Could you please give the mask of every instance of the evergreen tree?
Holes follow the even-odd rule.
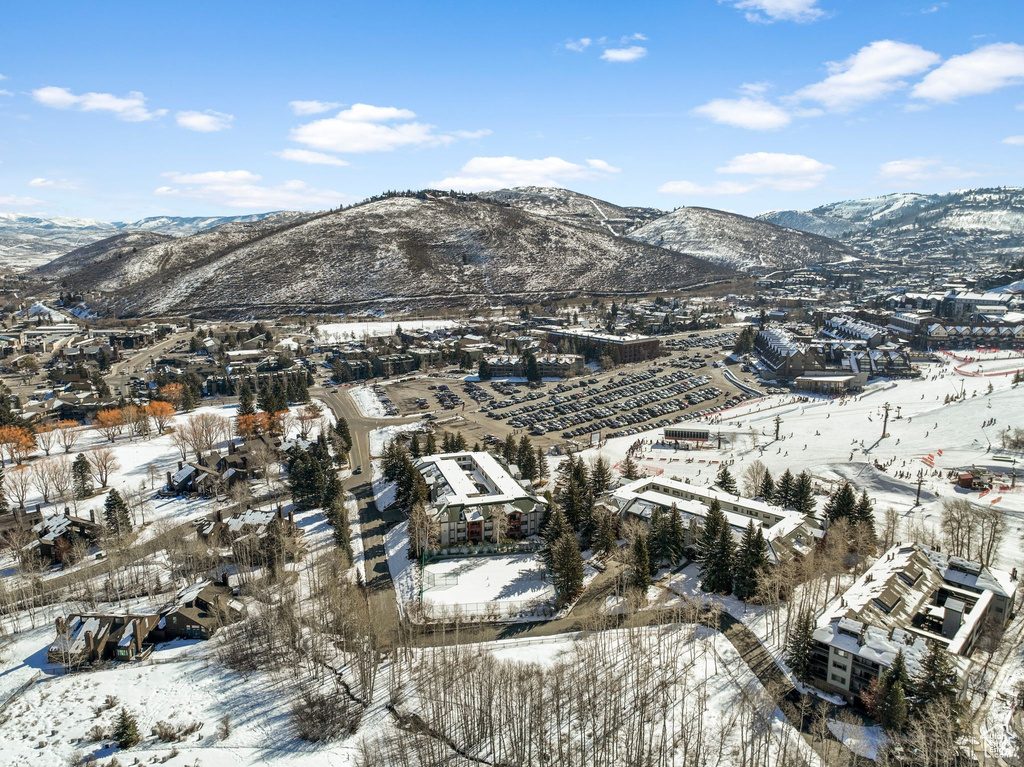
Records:
[[[767,503],[771,503],[775,497],[775,484],[769,471],[765,470],[765,472],[758,492],[758,496]]]
[[[91,469],[85,454],[79,453],[76,457],[72,464],[72,470],[74,490],[77,499],[82,499],[88,496],[92,491],[93,487]]]
[[[889,685],[880,703],[879,720],[885,730],[892,732],[898,732],[904,729],[908,716],[908,706],[902,682],[897,681]]]
[[[775,503],[785,508],[791,508],[794,498],[795,480],[788,467],[781,476],[775,486]]]
[[[623,478],[629,481],[637,480],[640,476],[639,469],[631,455],[627,454],[620,466],[620,472]]]
[[[131,748],[138,744],[141,740],[136,717],[128,712],[123,706],[116,720],[113,732],[113,737],[119,748],[123,750]]]
[[[602,513],[597,516],[595,530],[593,538],[593,548],[596,553],[607,556],[611,554],[615,551],[617,543],[615,531],[612,516],[606,513]]]
[[[915,699],[915,707],[919,710],[928,704],[944,701],[955,705],[957,700],[958,680],[956,673],[948,657],[947,651],[937,642],[931,639],[928,643],[928,652],[921,661],[919,673],[912,681],[912,689]]]
[[[488,381],[492,379],[492,374],[490,366],[484,356],[481,356],[478,369],[478,377],[480,381]]]
[[[259,555],[272,578],[276,578],[283,568],[285,559],[285,544],[283,527],[279,518],[275,516],[267,527],[265,534],[259,540]]]
[[[611,485],[611,473],[609,464],[607,460],[603,458],[598,458],[594,463],[591,470],[590,475],[591,488],[595,496],[599,496],[605,492]]]
[[[850,483],[845,483],[832,493],[824,508],[825,515],[830,523],[842,518],[846,518],[853,523],[857,505],[857,499]]]
[[[814,625],[811,613],[803,609],[798,615],[790,635],[786,653],[787,662],[795,677],[801,682],[808,683],[811,678],[811,662],[814,643],[813,635]]]
[[[182,388],[181,402],[180,407],[182,412],[190,412],[195,409],[196,398],[190,386],[186,385]]]
[[[583,588],[584,566],[582,556],[577,543],[575,535],[567,532],[558,538],[552,546],[551,555],[552,563],[551,567],[556,596],[559,603],[564,604],[569,603],[579,595]]]
[[[516,457],[516,462],[523,477],[532,480],[536,480],[537,474],[534,449],[528,436],[524,433],[519,442]]]
[[[545,540],[541,550],[541,558],[550,570],[553,566],[553,548],[555,543],[564,536],[573,532],[564,514],[560,508],[554,506],[549,513],[548,518],[541,531],[541,537]]]
[[[351,545],[351,536],[350,523],[344,500],[344,493],[342,492],[333,497],[332,501],[326,507],[328,520],[332,528],[332,537],[336,546],[345,551],[348,562],[352,562],[354,557]]]
[[[518,448],[515,439],[511,435],[506,438],[502,447],[502,457],[509,466],[515,464],[518,457]],[[442,445],[442,449],[444,450],[444,445]]]
[[[728,594],[732,589],[732,571],[734,555],[734,545],[730,528],[726,518],[717,500],[712,500],[698,544],[698,558],[702,579],[702,587],[705,591]]]
[[[656,506],[651,516],[649,549],[652,570],[656,572],[659,565],[666,562],[672,563],[676,557],[673,545],[670,516],[662,512],[660,507]]]
[[[852,520],[858,524],[865,525],[870,529],[871,535],[874,538],[874,520],[873,505],[866,492],[867,491],[863,491],[858,501],[853,514]]]
[[[647,536],[639,533],[634,540],[632,547],[633,568],[632,579],[633,584],[644,596],[651,584],[651,559],[648,546]]]
[[[126,534],[132,530],[131,516],[127,504],[121,495],[116,489],[112,489],[108,495],[104,507],[104,517],[107,527],[114,535],[119,537]]]
[[[525,360],[525,376],[528,382],[539,382],[542,380],[537,361],[535,356],[531,353],[527,352]]]
[[[686,530],[683,523],[681,515],[677,506],[673,504],[668,516],[668,534],[672,551],[672,562],[674,566],[683,556],[686,543]]]
[[[545,453],[542,447],[538,447],[536,453],[536,461],[537,475],[540,480],[546,480],[549,476],[549,468]]]
[[[767,547],[760,529],[755,530],[752,519],[744,532],[739,549],[736,556],[736,567],[733,588],[734,595],[745,601],[756,595],[759,578],[764,568],[767,564]]]
[[[814,510],[813,484],[810,476],[806,471],[802,471],[797,477],[793,487],[793,491],[792,500],[790,504],[793,509],[805,515],[811,514]]]
[[[348,423],[344,417],[339,415],[334,426],[334,432],[338,437],[339,443],[342,449],[338,452],[348,453],[351,449],[352,445],[352,439]]]
[[[409,451],[412,458],[418,458],[421,456],[418,436],[414,432],[411,436],[409,446]]]
[[[727,466],[723,462],[716,477],[715,484],[724,491],[734,494],[738,493],[736,482]]]
[[[437,445],[435,436],[433,432],[427,432],[425,455],[437,455]]]
[[[251,415],[255,413],[254,395],[247,382],[243,382],[242,386],[239,393],[239,404],[237,412],[238,416]]]

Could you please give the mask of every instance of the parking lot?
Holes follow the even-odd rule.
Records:
[[[666,339],[664,346],[671,356],[570,379],[530,385],[520,381],[466,381],[454,370],[438,375],[411,379],[383,387],[391,403],[407,415],[422,411],[451,431],[463,431],[469,444],[502,441],[509,435],[527,433],[541,446],[587,441],[592,433],[599,432],[603,438],[624,436],[696,418],[738,404],[751,396],[736,389],[722,374],[721,361],[731,350],[737,335],[729,330]]]

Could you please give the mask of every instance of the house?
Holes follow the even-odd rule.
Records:
[[[63,563],[67,558],[76,540],[84,540],[92,543],[100,537],[102,528],[95,518],[95,513],[90,510],[88,519],[72,515],[69,509],[65,508],[64,513],[44,518],[35,524],[31,529],[37,538],[41,556],[53,563]]]
[[[244,605],[237,599],[226,578],[220,581],[205,580],[180,589],[172,602],[157,611],[140,613],[91,612],[56,618],[56,638],[47,651],[47,662],[70,668],[78,668],[104,661],[127,661],[144,658],[150,653],[155,643],[177,638],[208,639],[220,627],[240,619],[245,613]]]
[[[815,630],[812,669],[813,684],[828,692],[836,692],[852,702],[860,698],[861,692],[891,664],[899,651],[903,651],[909,673],[917,673],[921,658],[928,652],[928,642],[936,642],[952,655],[959,673],[963,672],[979,638],[988,624],[1001,628],[1010,620],[1018,583],[1011,574],[943,553],[919,544],[898,545],[890,549],[845,592],[841,599],[818,618]]]
[[[447,546],[465,542],[495,541],[495,522],[497,515],[503,515],[505,531],[500,537],[520,538],[538,534],[547,504],[532,489],[528,482],[520,482],[490,453],[465,451],[427,456],[415,460],[414,465],[421,473],[429,489],[429,505],[427,511],[439,522],[441,546]]]
[[[56,638],[47,651],[48,662],[71,668],[76,668],[106,660],[130,660],[148,655],[153,644],[147,639],[160,620],[157,614],[109,613],[95,612],[74,615],[66,619],[60,616],[56,620]]]
[[[204,580],[182,589],[177,594],[173,602],[162,609],[157,627],[157,634],[162,641],[178,638],[191,639],[208,639],[221,627],[238,620],[244,615],[245,607],[235,596],[233,590],[226,581],[216,581]]]

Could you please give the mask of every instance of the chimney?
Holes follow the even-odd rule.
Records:
[[[94,649],[94,640],[92,631],[86,631],[84,635],[85,645],[87,657],[91,659]]]
[[[94,525],[96,521],[95,516],[95,510],[90,508],[89,512],[90,518],[90,522],[94,523]]]
[[[35,506],[35,510],[37,514],[40,513],[41,513],[41,505],[37,503]]]
[[[282,521],[284,520],[283,507],[279,504],[278,503],[276,514],[278,519]]]
[[[166,482],[168,490],[172,489],[171,488],[172,482],[172,475],[170,471],[169,470],[166,474]]]
[[[183,468],[183,461],[178,461],[178,469],[180,472]]]
[[[222,510],[218,508],[215,513],[215,520],[219,523],[223,521],[223,519]]]
[[[236,451],[236,446],[234,440],[232,440],[228,442],[228,451],[229,455],[234,454]]]
[[[134,625],[133,628],[133,640],[136,646],[136,654],[141,653],[142,649],[143,635],[143,621],[140,617],[133,620]]]
[[[65,506],[64,512],[64,516],[66,517],[70,517],[71,516],[70,509],[69,507]]]
[[[288,520],[290,528],[294,528],[294,510],[290,510],[288,514]]]
[[[64,617],[58,616],[55,622],[56,632],[60,637],[64,632],[65,624]]]

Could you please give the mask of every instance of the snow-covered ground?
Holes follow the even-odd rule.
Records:
[[[1004,510],[1007,522],[1004,545],[997,563],[1002,569],[1024,568],[1024,557],[1017,543],[1024,532],[1024,481],[1011,491],[1010,464],[994,460],[1002,430],[1024,426],[1024,386],[1012,387],[1012,376],[975,377],[962,375],[953,370],[963,362],[949,358],[944,362],[925,365],[921,379],[872,382],[862,394],[839,399],[774,395],[739,405],[708,421],[714,437],[721,428],[724,448],[687,451],[656,445],[664,432],[660,429],[616,439],[581,453],[586,461],[602,456],[617,465],[637,440],[649,440],[636,459],[643,471],[710,485],[722,461],[731,461],[730,470],[742,488],[742,473],[755,459],[763,462],[776,478],[788,467],[794,474],[807,470],[823,492],[846,478],[873,498],[879,531],[888,506],[898,511],[905,531],[918,522],[935,531],[939,525],[942,500],[960,498]],[[944,476],[947,470],[975,464],[1005,475],[997,490],[986,495],[957,488]],[[982,367],[1007,369],[1006,351],[988,354],[972,352]],[[915,506],[917,471],[924,470],[921,505]],[[881,438],[884,403],[891,406],[886,438]],[[945,396],[966,392],[966,399],[946,404]],[[775,417],[781,417],[780,441],[774,441]],[[1024,466],[1024,454],[1017,453],[1018,471]],[[990,382],[994,393],[985,393]]]
[[[388,417],[383,404],[375,392],[369,386],[355,386],[348,389],[348,394],[356,404],[360,412],[364,417],[371,418],[383,418]]]
[[[380,337],[394,335],[399,328],[407,330],[423,330],[427,331],[455,327],[458,323],[452,320],[434,319],[415,319],[411,318],[406,320],[351,322],[324,324],[317,326],[317,335],[326,342],[338,342],[352,340],[356,341],[369,337]]]
[[[544,564],[536,553],[510,555],[465,557],[439,561],[428,564],[423,571],[423,603],[426,611],[432,615],[457,610],[466,615],[485,615],[498,609],[502,615],[517,615],[554,602],[555,592]]]

